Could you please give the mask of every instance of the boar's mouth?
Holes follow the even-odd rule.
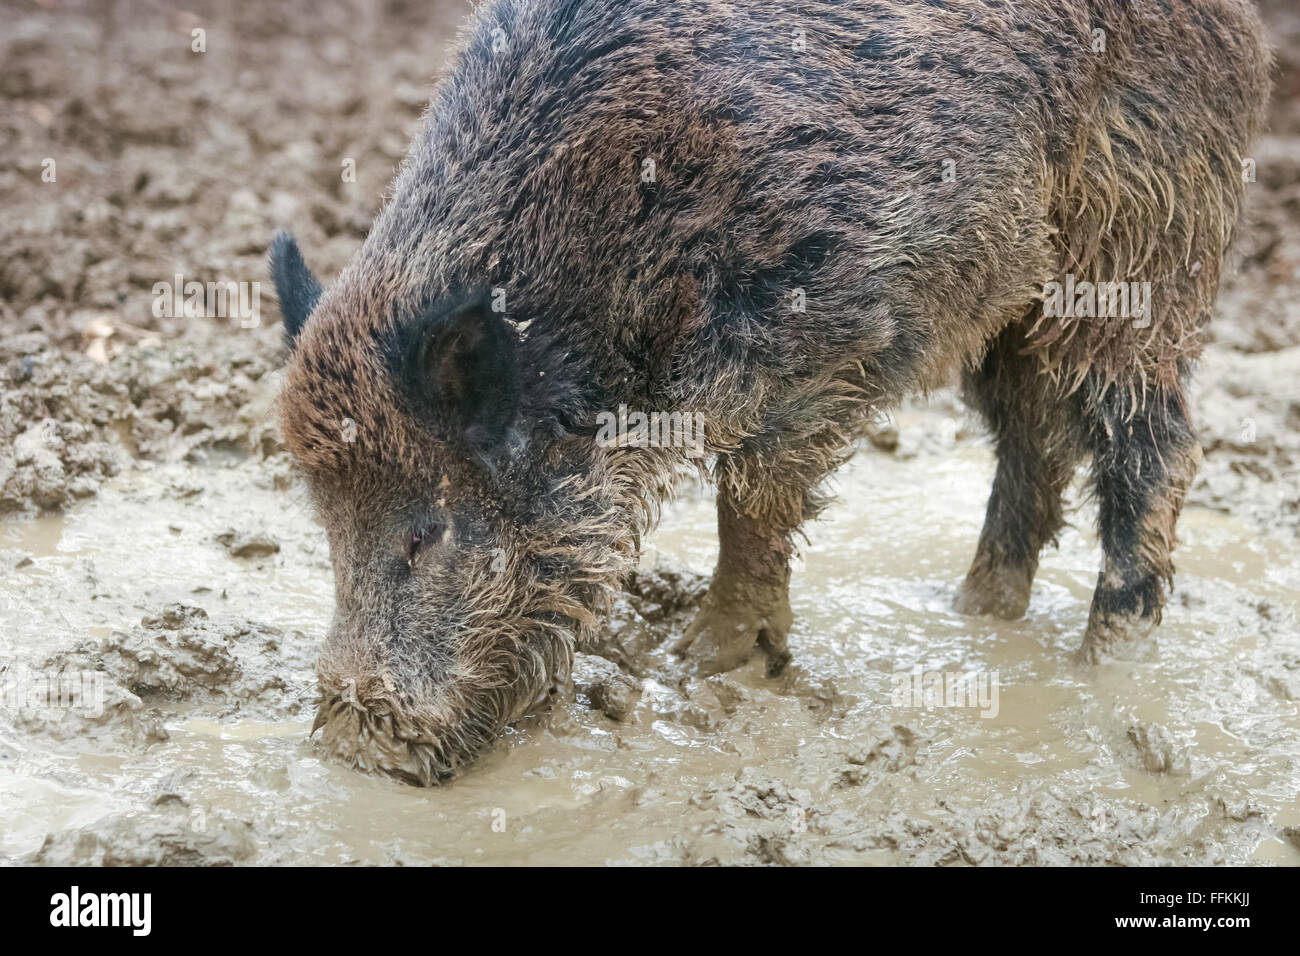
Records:
[[[472,717],[464,717],[451,728],[441,728],[437,734],[393,710],[380,707],[362,707],[352,700],[336,694],[321,699],[311,733],[321,731],[322,744],[331,755],[358,770],[378,775],[386,775],[416,786],[432,786],[448,782],[459,769],[472,760],[496,738],[493,728]]]
[[[574,639],[571,630],[553,625],[541,629],[524,653],[507,659],[495,671],[498,681],[457,680],[443,687],[436,703],[397,703],[388,695],[358,695],[355,684],[344,690],[322,675],[317,713],[311,733],[321,732],[321,742],[329,755],[362,772],[389,776],[409,784],[427,787],[446,783],[493,745],[508,726],[546,703],[558,686],[567,682],[571,670]]]

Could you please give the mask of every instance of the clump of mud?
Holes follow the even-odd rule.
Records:
[[[633,570],[625,584],[625,592],[616,598],[608,620],[598,639],[583,650],[604,657],[634,676],[646,676],[655,666],[654,652],[674,633],[680,633],[703,597],[708,585],[706,577],[669,564],[657,563],[653,568]]]
[[[80,355],[66,355],[36,344],[27,349],[21,339],[0,345],[0,512],[62,508],[96,493],[102,481],[139,461],[156,462],[179,460],[201,464],[212,458],[268,457],[280,451],[273,429],[269,375],[276,368],[274,351],[262,356],[230,353],[204,359],[186,349],[138,348],[123,352],[108,367]]]
[[[43,679],[53,684],[66,683],[74,689],[68,695],[86,695],[82,706],[30,708],[15,708],[14,730],[26,735],[38,735],[56,743],[78,747],[92,747],[110,740],[119,746],[133,749],[146,747],[169,740],[162,712],[146,705],[145,701],[105,673],[86,674],[61,667],[61,660],[43,671]],[[4,675],[11,684],[19,676],[7,667]]]
[[[249,823],[217,815],[212,817],[174,793],[163,793],[153,800],[148,815],[132,812],[110,815],[90,826],[47,837],[31,862],[41,865],[62,866],[214,866],[232,865],[251,861],[257,853],[253,830]]]
[[[118,746],[141,748],[170,740],[165,724],[168,714],[180,705],[208,707],[218,718],[254,716],[264,720],[300,717],[314,700],[314,687],[289,675],[307,673],[314,658],[314,644],[298,633],[286,634],[277,627],[242,621],[212,621],[201,607],[171,604],[127,630],[113,630],[101,639],[83,640],[32,665],[18,664],[8,683],[21,686],[27,705],[13,707],[15,729],[67,745],[91,747],[109,740]]]
[[[227,708],[222,715],[251,707],[264,714],[279,716],[298,714],[308,701],[299,688],[286,681],[280,672],[283,664],[297,653],[299,668],[309,660],[302,634],[287,637],[279,628],[247,622],[212,622],[203,608],[169,604],[157,615],[144,618],[139,628],[129,632],[114,632],[94,650],[80,649],[62,663],[69,664],[77,657],[86,657],[143,699],[215,701]]]

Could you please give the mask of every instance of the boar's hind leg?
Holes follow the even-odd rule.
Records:
[[[807,494],[767,496],[742,495],[738,489],[748,483],[743,479],[729,481],[725,475],[719,481],[717,504],[720,551],[717,566],[701,608],[675,649],[701,675],[727,671],[744,663],[758,646],[768,655],[768,676],[777,676],[789,661],[786,643],[792,619],[788,595],[793,532],[804,518]]]
[[[1136,392],[1139,407],[1133,411],[1134,397],[1118,385],[1093,391],[1088,397],[1086,414],[1093,457],[1093,480],[1098,501],[1104,562],[1093,599],[1081,653],[1082,659],[1094,663],[1108,657],[1138,660],[1153,656],[1156,644],[1151,634],[1161,617],[1165,586],[1172,586],[1173,566],[1171,559],[1177,516],[1201,461],[1201,450],[1188,419],[1180,392]]]
[[[1037,359],[1023,354],[1023,331],[1013,324],[995,341],[979,367],[964,376],[964,399],[981,413],[996,438],[997,469],[976,554],[954,606],[962,614],[989,614],[1010,620],[1024,615],[1042,546],[1053,540],[1064,523],[1062,498],[1084,453],[1078,422],[1078,397],[1060,395],[1060,387],[1038,372]]]

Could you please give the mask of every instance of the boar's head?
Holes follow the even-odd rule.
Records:
[[[347,274],[323,296],[289,236],[280,235],[272,248],[271,263],[291,350],[279,412],[284,441],[305,478],[318,517],[328,533],[337,607],[317,665],[321,697],[316,725],[326,749],[354,766],[426,785],[443,781],[567,680],[575,641],[593,627],[611,586],[634,552],[636,535],[618,498],[621,486],[590,439],[577,436],[561,423],[564,372],[546,356],[568,352],[527,340],[481,295],[439,294],[431,301],[388,291],[399,284]]]

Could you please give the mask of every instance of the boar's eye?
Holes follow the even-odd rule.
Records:
[[[407,540],[407,559],[408,565],[413,564],[420,553],[445,542],[449,536],[449,525],[441,519],[428,519],[416,525]]]

